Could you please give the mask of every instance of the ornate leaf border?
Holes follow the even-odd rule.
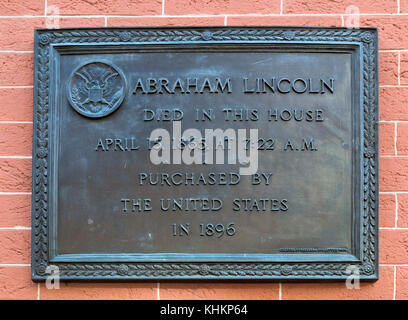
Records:
[[[49,118],[50,52],[52,44],[105,43],[118,43],[135,42],[143,44],[162,42],[233,42],[237,41],[254,42],[274,42],[278,41],[293,42],[350,42],[362,44],[363,84],[363,115],[364,145],[362,170],[363,206],[361,215],[362,259],[361,263],[356,264],[359,268],[362,279],[378,280],[378,69],[378,49],[377,30],[372,28],[352,29],[341,28],[297,27],[188,27],[186,28],[115,28],[57,29],[53,30],[39,29],[35,31],[34,117],[33,148],[32,236],[32,280],[37,281],[46,279],[49,260],[49,239],[48,235],[49,211],[48,195],[49,181],[49,135],[48,122]],[[345,279],[350,274],[347,270],[349,263],[253,263],[119,263],[81,263],[57,263],[61,279],[76,280],[187,279],[263,279],[268,280],[301,279]]]

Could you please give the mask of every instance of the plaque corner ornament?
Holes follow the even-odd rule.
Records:
[[[50,252],[50,216],[53,205],[49,203],[51,170],[50,161],[50,145],[54,136],[50,129],[50,109],[54,108],[50,94],[52,64],[50,60],[51,45],[78,46],[78,44],[117,45],[134,43],[140,45],[163,43],[198,44],[204,40],[208,45],[220,43],[280,43],[284,42],[337,43],[358,44],[361,48],[362,91],[361,108],[362,147],[361,154],[361,212],[359,212],[359,234],[361,246],[359,254],[359,261],[350,263],[359,267],[362,279],[378,279],[378,64],[378,46],[377,31],[373,29],[320,28],[302,27],[291,28],[285,27],[227,27],[205,28],[111,28],[38,30],[35,42],[34,119],[33,148],[32,221],[32,276],[35,281],[45,280],[47,275],[47,266],[53,264]],[[61,280],[118,280],[127,279],[138,280],[171,279],[229,279],[290,280],[320,279],[325,280],[346,279],[348,263],[327,261],[321,262],[209,262],[99,262],[54,262],[60,271]],[[107,116],[119,108],[125,98],[127,86],[123,71],[108,61],[99,60],[87,62],[78,66],[67,81],[66,90],[70,105],[78,113],[89,118],[99,118]]]

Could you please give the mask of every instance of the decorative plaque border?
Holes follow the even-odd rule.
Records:
[[[360,120],[362,147],[359,157],[360,169],[361,208],[357,221],[360,225],[359,244],[360,259],[352,264],[359,268],[361,280],[378,280],[378,42],[377,29],[373,28],[352,29],[331,27],[179,27],[172,28],[159,27],[155,28],[92,28],[70,29],[35,29],[35,49],[33,137],[32,223],[32,280],[41,282],[47,278],[47,265],[57,265],[61,280],[182,280],[195,280],[199,279],[214,280],[266,280],[271,281],[298,280],[344,280],[350,275],[349,267],[351,263],[329,261],[325,262],[302,261],[284,262],[198,262],[132,262],[114,261],[94,262],[86,261],[58,262],[50,262],[50,216],[57,214],[49,200],[53,189],[50,184],[53,167],[50,161],[50,147],[55,137],[50,128],[52,119],[50,115],[54,102],[50,91],[51,83],[50,74],[55,65],[50,57],[54,45],[75,46],[86,44],[99,46],[111,45],[194,44],[234,44],[239,45],[260,43],[265,44],[287,43],[328,44],[351,44],[359,46],[361,70],[360,84],[361,88],[360,107],[362,116]]]

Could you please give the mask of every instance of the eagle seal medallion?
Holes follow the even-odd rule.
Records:
[[[79,113],[87,117],[94,118],[99,118],[107,116],[119,108],[124,99],[126,83],[122,72],[116,67],[106,62],[97,61],[84,64],[74,71],[68,83],[68,98],[72,107]]]

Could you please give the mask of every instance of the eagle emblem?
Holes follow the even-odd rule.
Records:
[[[117,109],[123,101],[125,93],[125,83],[123,75],[118,68],[104,62],[93,62],[83,65],[74,71],[69,82],[68,89],[68,97],[73,108],[82,115],[93,118],[98,118],[103,117],[111,113]]]

